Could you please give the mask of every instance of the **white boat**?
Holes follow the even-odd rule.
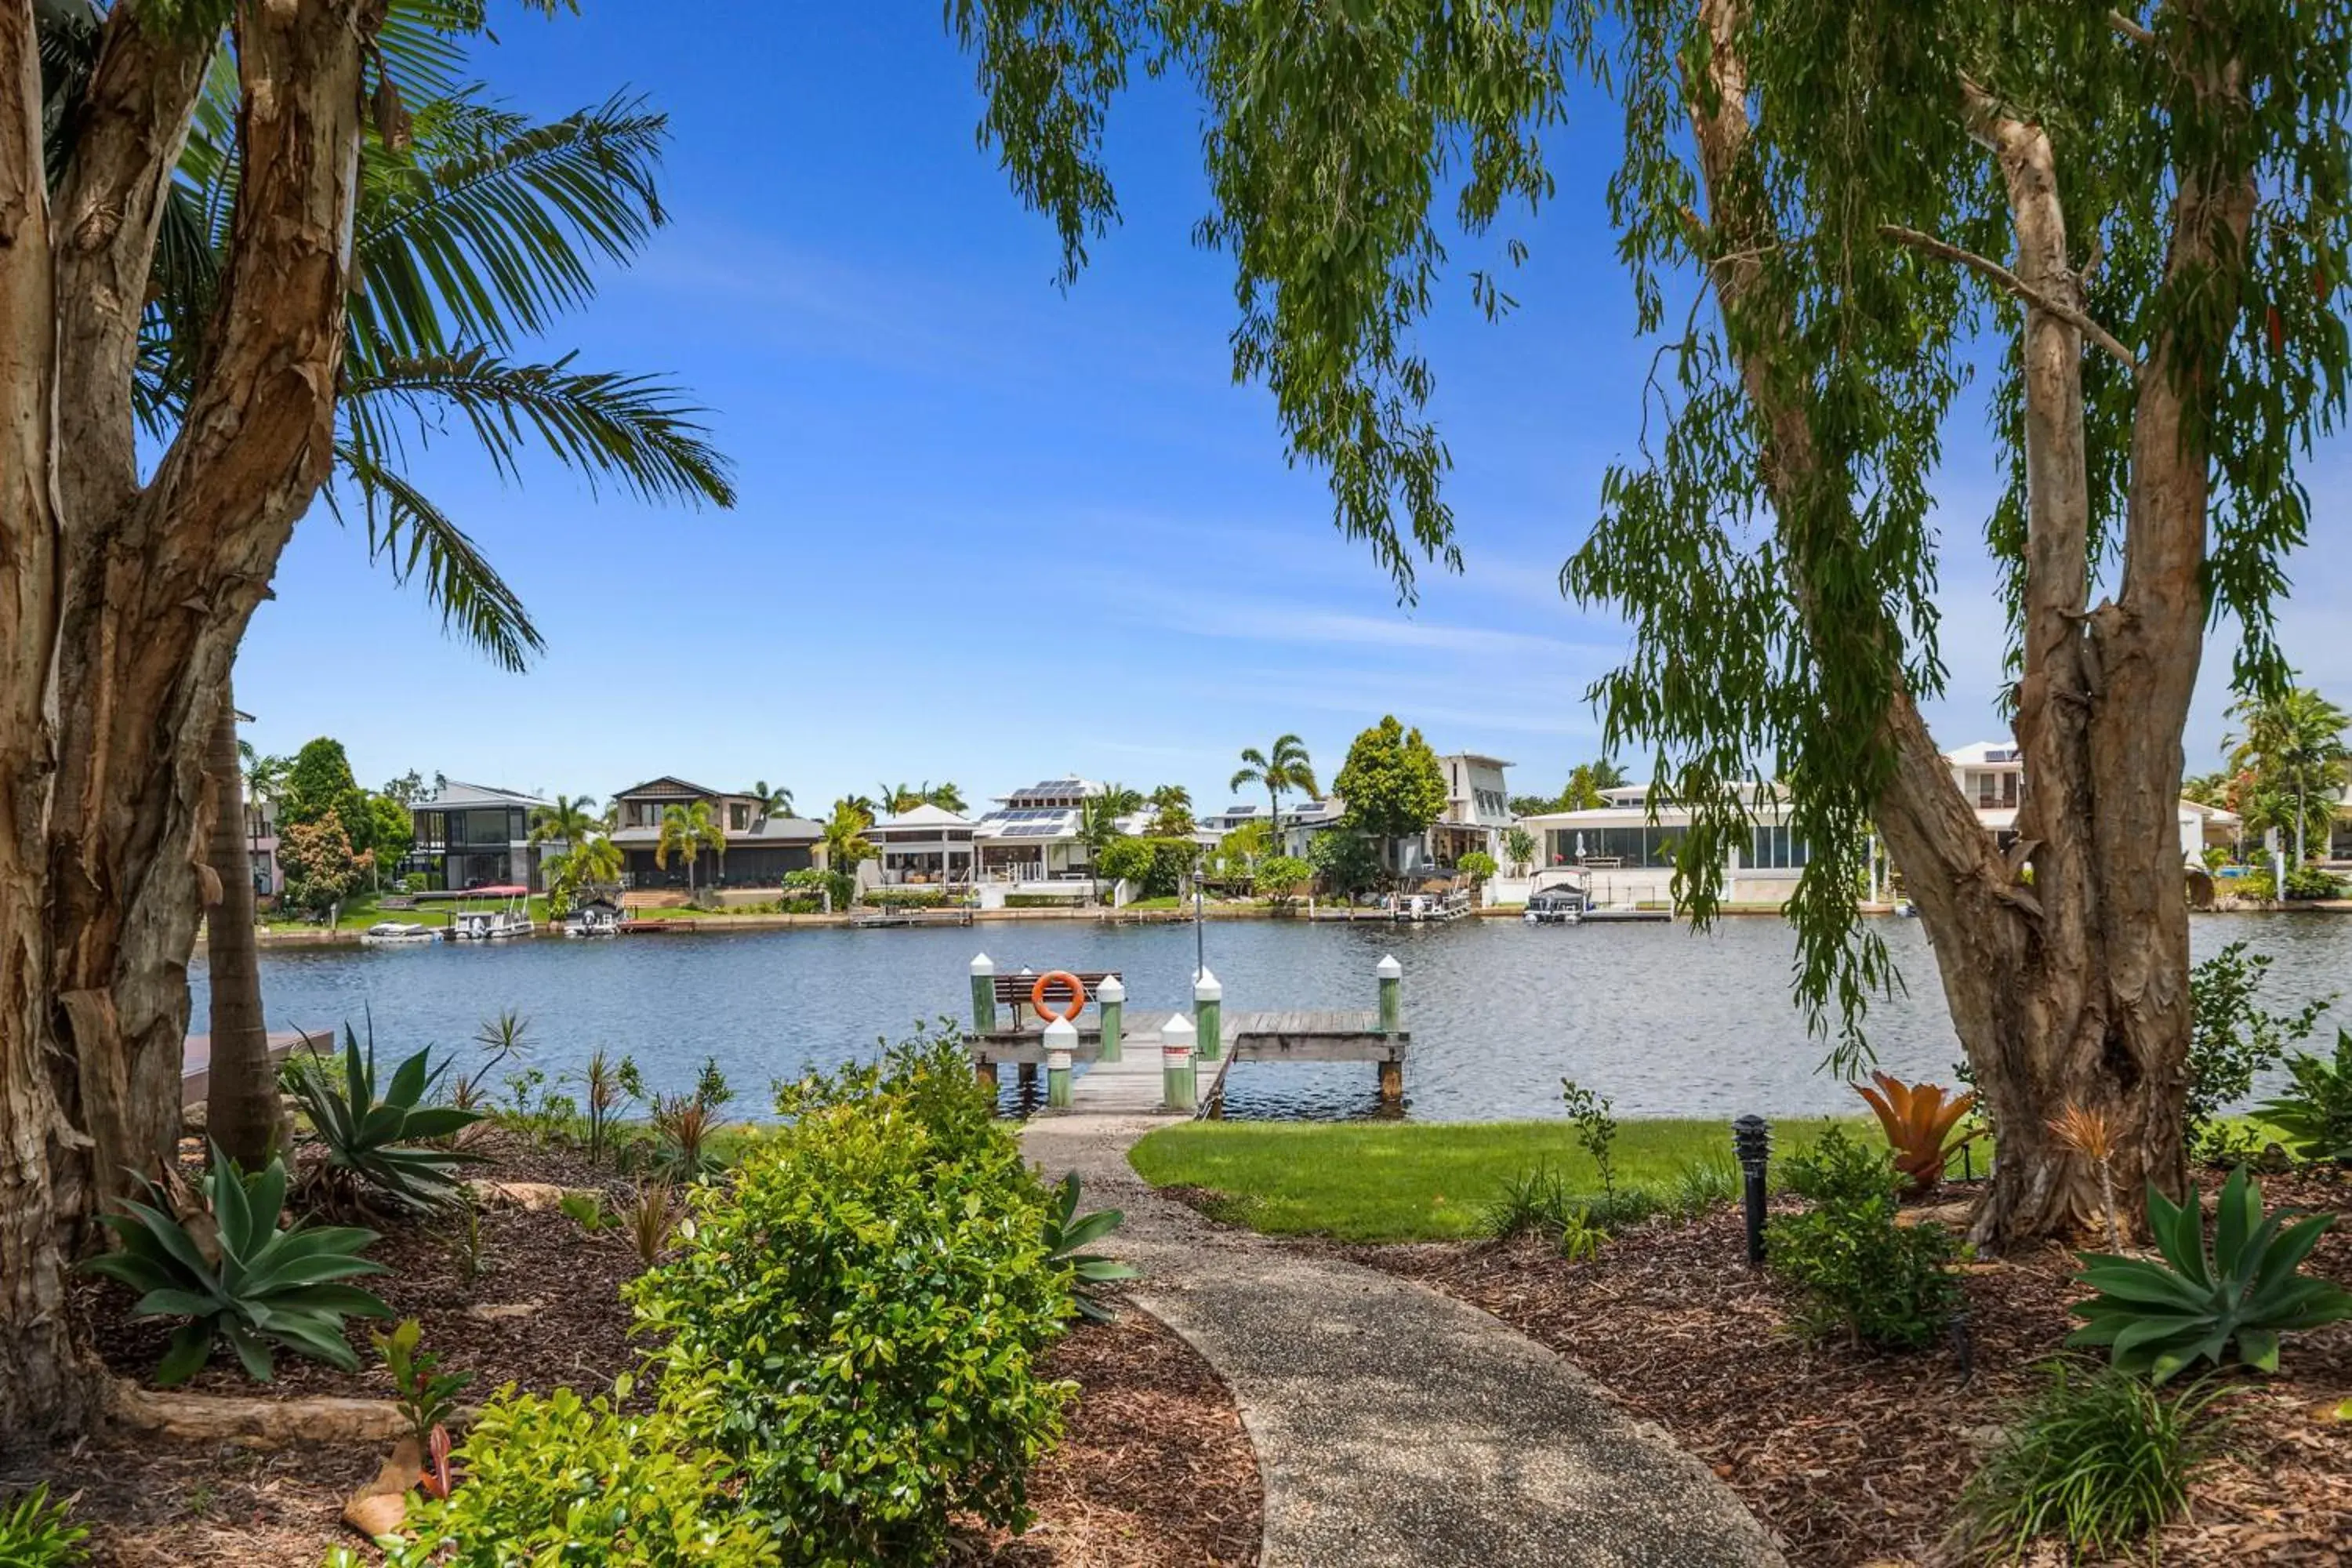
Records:
[[[370,927],[361,935],[362,945],[379,946],[417,945],[436,942],[441,940],[442,932],[438,929],[414,923],[385,921]]]
[[[1591,903],[1590,875],[1580,868],[1553,868],[1538,871],[1532,881],[1523,918],[1527,923],[1579,923]]]
[[[528,913],[529,889],[519,886],[503,886],[469,889],[468,899],[503,899],[504,906],[496,910],[461,910],[453,917],[450,936],[455,941],[495,941],[531,935],[534,928]]]
[[[589,901],[562,922],[561,930],[567,939],[621,935],[619,910],[603,899]]]

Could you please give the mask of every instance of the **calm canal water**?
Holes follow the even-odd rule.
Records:
[[[738,1110],[757,1114],[771,1079],[872,1054],[877,1036],[903,1037],[917,1017],[968,1014],[968,960],[984,949],[1006,973],[1027,967],[1121,971],[1133,1010],[1188,1007],[1195,938],[1191,926],[1115,927],[1042,921],[928,930],[825,930],[582,942],[550,939],[395,950],[272,950],[262,954],[263,995],[272,1028],[372,1020],[380,1054],[404,1054],[428,1041],[464,1053],[483,1020],[508,1007],[530,1016],[536,1064],[553,1077],[574,1070],[595,1047],[634,1054],[656,1089],[684,1089],[704,1055],[715,1056],[739,1090]],[[1732,918],[1704,936],[1673,924],[1538,928],[1497,920],[1426,928],[1265,921],[1212,922],[1206,933],[1209,965],[1224,984],[1226,1010],[1371,1006],[1374,963],[1392,951],[1403,965],[1405,1014],[1415,1041],[1406,1074],[1410,1117],[1431,1121],[1557,1116],[1563,1073],[1613,1097],[1620,1114],[1795,1114],[1853,1110],[1852,1091],[1817,1071],[1824,1052],[1788,998],[1792,935],[1777,919]],[[2352,994],[2352,917],[2216,915],[2192,921],[2192,948],[2200,958],[2240,938],[2276,957],[2266,995],[2276,1008],[2326,991]],[[1907,988],[1874,1007],[1868,1028],[1881,1064],[1901,1076],[1947,1080],[1958,1054],[1931,956],[1916,921],[1882,922]],[[1378,1104],[1371,1066],[1235,1066],[1229,1080],[1229,1116],[1333,1118],[1373,1114]],[[205,971],[200,959],[192,970],[198,1029],[205,1014]],[[2339,1003],[2326,1027],[2352,1026],[2352,1003]]]

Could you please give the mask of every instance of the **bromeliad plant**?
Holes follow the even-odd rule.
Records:
[[[2186,1205],[2176,1205],[2151,1187],[2147,1217],[2162,1261],[2085,1252],[2078,1280],[2099,1293],[2074,1310],[2086,1323],[2069,1337],[2069,1345],[2109,1347],[2114,1364],[2160,1384],[2199,1361],[2225,1366],[2234,1361],[2267,1373],[2278,1370],[2280,1335],[2352,1318],[2352,1295],[2328,1281],[2299,1273],[2300,1266],[2335,1216],[2284,1210],[2264,1215],[2260,1186],[2242,1166],[2229,1177],[2221,1193],[2210,1247],[2195,1190]]]
[[[1094,1322],[1116,1321],[1116,1315],[1096,1294],[1097,1288],[1138,1278],[1138,1271],[1123,1262],[1082,1250],[1123,1224],[1123,1210],[1102,1209],[1080,1217],[1076,1215],[1082,1181],[1074,1170],[1061,1181],[1046,1215],[1045,1234],[1049,1263],[1070,1270],[1072,1303],[1079,1315]]]
[[[390,1317],[389,1310],[376,1295],[343,1281],[387,1270],[358,1255],[376,1238],[373,1231],[342,1227],[311,1227],[299,1222],[278,1228],[289,1180],[282,1162],[275,1161],[256,1175],[247,1177],[215,1147],[204,1185],[212,1223],[210,1235],[173,1215],[163,1191],[150,1184],[148,1203],[124,1202],[122,1211],[101,1218],[121,1239],[122,1250],[89,1260],[81,1267],[143,1292],[131,1309],[132,1316],[182,1316],[191,1320],[175,1332],[155,1378],[165,1386],[184,1383],[206,1363],[216,1339],[226,1336],[250,1377],[267,1382],[273,1373],[273,1347],[279,1345],[346,1370],[357,1370],[358,1358],[341,1334],[345,1316]]]
[[[1953,1152],[1979,1134],[1968,1130],[1955,1142],[1951,1134],[1977,1102],[1971,1091],[1950,1097],[1945,1087],[1931,1083],[1907,1084],[1884,1072],[1871,1074],[1878,1089],[1857,1084],[1856,1089],[1876,1114],[1894,1153],[1895,1169],[1905,1177],[1904,1197],[1921,1197],[1939,1184]]]
[[[426,1213],[446,1207],[459,1195],[458,1167],[479,1158],[453,1149],[428,1146],[482,1120],[482,1112],[429,1101],[447,1067],[433,1068],[429,1046],[401,1063],[379,1100],[372,1031],[364,1056],[356,1034],[346,1025],[343,1070],[340,1086],[331,1072],[310,1070],[297,1079],[293,1088],[327,1154],[305,1179],[325,1206],[341,1211],[362,1206],[370,1194],[407,1213]]]

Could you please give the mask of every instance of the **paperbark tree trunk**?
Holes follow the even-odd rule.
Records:
[[[96,68],[72,126],[72,153],[53,191],[45,181],[32,0],[0,0],[0,1430],[28,1433],[78,1425],[98,1406],[90,1376],[74,1363],[62,1312],[65,1265],[103,1199],[169,1153],[177,1131],[188,960],[201,903],[207,741],[226,700],[231,657],[293,526],[330,469],[359,146],[362,57],[381,21],[383,0],[247,0],[236,9],[241,180],[220,292],[178,433],[142,485],[131,383],[163,196],[216,38],[118,5],[104,22]]]
[[[206,1130],[212,1143],[244,1170],[257,1170],[268,1161],[277,1142],[280,1106],[269,1055],[255,936],[255,893],[236,736],[236,718],[233,696],[224,700],[211,739],[209,763],[215,803],[207,860],[218,881],[218,897],[210,908],[206,946],[209,1000],[210,1059],[207,1086]]]
[[[2103,1216],[2099,1173],[2053,1134],[2047,1123],[2070,1103],[2105,1116],[2115,1132],[2114,1184],[2123,1191],[2181,1187],[2189,1008],[2186,901],[2177,822],[2184,723],[2201,654],[2206,605],[2200,579],[2209,489],[2206,456],[2184,414],[2199,347],[2160,339],[2139,368],[2121,585],[2114,601],[2090,606],[2080,281],[2071,267],[2053,146],[2038,126],[2006,119],[1962,82],[1955,103],[2004,178],[2018,244],[2016,275],[2043,302],[2026,306],[2022,360],[2028,508],[2022,661],[2015,728],[2024,771],[2013,848],[2003,855],[1969,809],[1907,691],[1898,690],[1877,724],[1891,764],[1874,815],[1928,931],[1953,1021],[2000,1142],[1990,1195],[1977,1215],[1975,1239],[1992,1249],[2095,1229]],[[1776,240],[1770,216],[1748,200],[1739,172],[1750,129],[1747,71],[1739,47],[1745,0],[1703,0],[1713,47],[1686,94],[1715,237],[1714,281],[1725,311],[1760,331],[1740,373],[1769,456],[1766,480],[1784,518],[1800,507],[1821,466],[1801,396],[1763,361],[1790,302],[1765,296],[1760,257]],[[2182,175],[2168,267],[2207,268],[2226,294],[2252,206],[2249,185]],[[1801,550],[1792,550],[1800,604],[1811,612]]]

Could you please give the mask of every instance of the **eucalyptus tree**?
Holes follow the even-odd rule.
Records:
[[[78,0],[0,0],[0,1427],[32,1431],[86,1420],[98,1387],[70,1347],[63,1269],[100,1198],[170,1150],[177,1127],[187,959],[200,907],[203,829],[226,794],[209,785],[207,758],[226,729],[230,660],[294,526],[340,465],[377,552],[425,584],[461,632],[512,655],[534,646],[526,618],[455,524],[401,476],[402,441],[425,439],[442,412],[506,454],[537,444],[587,469],[643,470],[656,494],[724,488],[686,411],[661,388],[621,377],[582,383],[565,363],[513,369],[503,406],[488,389],[504,365],[501,321],[530,331],[584,293],[584,257],[614,249],[582,222],[604,203],[581,174],[549,173],[535,212],[485,170],[442,184],[420,158],[464,135],[487,151],[500,110],[408,114],[395,76],[440,100],[463,37],[481,26],[481,0],[118,0],[102,14]],[[425,215],[404,272],[397,238],[373,243],[369,220],[405,204]],[[638,153],[609,146],[593,155],[606,180],[644,166],[659,127],[643,125]],[[445,220],[471,199],[488,226],[473,235]],[[647,185],[618,248],[655,220]],[[346,389],[378,410],[338,418]]]
[[[1796,992],[1843,1068],[1863,1058],[1866,1005],[1896,976],[1853,900],[1874,825],[1927,922],[1952,1018],[2003,1145],[1976,1237],[1995,1247],[2075,1230],[2099,1215],[2099,1173],[2047,1130],[2069,1103],[2113,1128],[2113,1180],[2180,1187],[2189,1012],[2185,900],[2176,817],[2185,721],[2210,623],[2235,626],[2238,684],[2263,691],[2282,680],[2273,608],[2309,517],[2297,462],[2344,407],[2352,33],[2341,6],[2214,0],[2066,6],[1833,5],[1822,0],[1617,0],[1594,11],[1530,0],[1461,7],[1371,0],[1302,26],[1292,8],[1192,0],[956,0],[950,21],[975,56],[986,100],[982,127],[1019,194],[1055,220],[1068,278],[1118,212],[1102,142],[1111,104],[1136,69],[1186,78],[1202,100],[1212,208],[1196,231],[1237,268],[1236,374],[1266,384],[1292,456],[1327,468],[1341,531],[1367,542],[1409,597],[1416,562],[1459,563],[1426,364],[1412,348],[1455,227],[1482,241],[1506,203],[1538,205],[1553,192],[1541,142],[1583,67],[1608,83],[1622,112],[1625,149],[1608,189],[1643,327],[1659,344],[1631,456],[1606,474],[1596,527],[1562,572],[1563,589],[1632,623],[1631,658],[1595,688],[1608,743],[1648,748],[1657,782],[1694,814],[1676,872],[1679,897],[1700,920],[1719,907],[1727,854],[1751,827],[1748,779],[1772,776],[1813,854],[1789,909],[1800,940]],[[1946,679],[1937,635],[1935,478],[1959,391],[1974,377],[1990,381],[2005,494],[1985,522],[2010,616],[2010,702],[2026,780],[2012,845],[1983,832],[1920,714]],[[1492,268],[1469,274],[1474,303],[1492,313],[1509,304]]]

